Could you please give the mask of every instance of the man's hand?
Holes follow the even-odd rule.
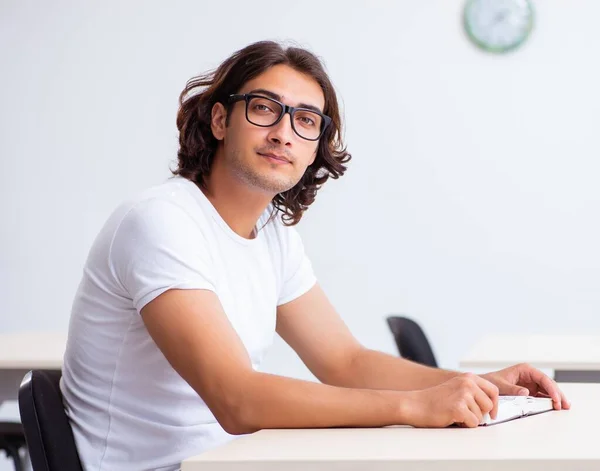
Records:
[[[569,402],[553,380],[538,370],[527,364],[519,364],[498,371],[485,374],[481,376],[498,387],[501,395],[528,395],[542,397],[547,397],[552,398],[554,409],[558,410],[571,408]]]
[[[436,386],[421,390],[407,392],[408,406],[407,422],[416,427],[445,427],[453,424],[457,424],[468,427],[477,427],[482,421],[483,417],[487,412],[494,419],[497,415],[499,390],[495,385],[479,376],[469,373],[456,376]]]

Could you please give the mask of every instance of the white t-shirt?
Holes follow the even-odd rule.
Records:
[[[207,289],[216,293],[228,317],[248,352],[254,368],[258,369],[275,333],[276,307],[305,294],[317,282],[299,236],[294,228],[284,226],[278,216],[265,226],[270,214],[271,205],[258,221],[256,239],[244,239],[230,228],[195,184],[181,177],[174,177],[121,205],[109,218],[92,246],[73,305],[61,387],[80,456],[86,471],[177,470],[183,460],[234,438],[224,431],[202,399],[169,364],[148,333],[139,312],[146,304],[169,289]]]

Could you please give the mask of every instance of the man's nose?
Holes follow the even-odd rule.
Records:
[[[273,125],[270,129],[269,136],[269,140],[272,142],[285,145],[291,144],[293,138],[294,132],[291,122],[291,114],[287,111],[282,118],[277,124]]]

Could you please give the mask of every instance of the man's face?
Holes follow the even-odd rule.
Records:
[[[246,119],[246,103],[242,100],[231,105],[228,127],[215,129],[215,114],[213,109],[213,132],[216,138],[223,141],[222,163],[241,181],[255,188],[274,195],[285,191],[296,185],[303,175],[307,167],[314,161],[319,141],[310,141],[302,138],[292,129],[290,113],[286,113],[278,123],[269,127],[256,126]],[[324,95],[319,85],[313,78],[284,65],[277,65],[246,83],[238,93],[243,94],[254,93],[267,96],[266,91],[272,97],[285,104],[296,107],[310,105],[322,112],[324,107]]]

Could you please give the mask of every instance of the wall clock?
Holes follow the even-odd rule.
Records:
[[[477,46],[489,52],[502,53],[510,51],[520,46],[529,36],[533,27],[534,11],[530,0],[467,0],[464,9],[464,26],[468,36]]]

